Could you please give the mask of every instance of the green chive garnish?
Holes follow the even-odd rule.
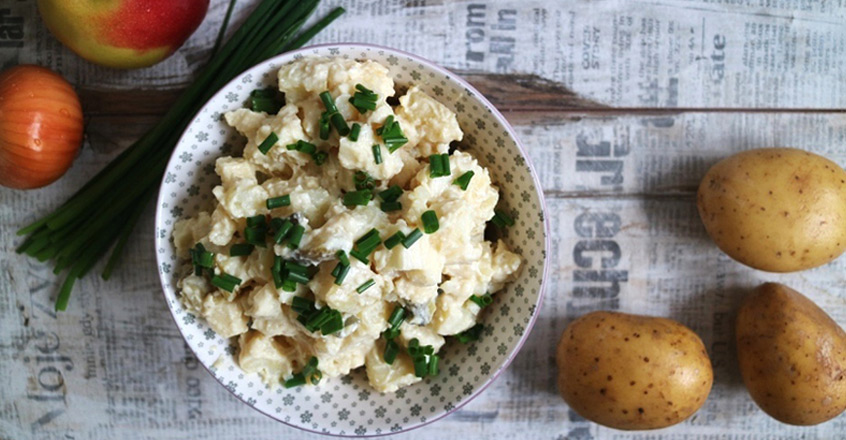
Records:
[[[375,143],[372,147],[373,157],[374,155],[374,161],[377,165],[382,163],[381,149],[380,145],[376,144]]]
[[[399,345],[393,340],[388,340],[386,343],[384,355],[384,359],[387,364],[392,365],[396,358],[399,352]]]
[[[230,248],[230,256],[234,257],[239,256],[247,256],[251,254],[255,247],[254,245],[247,243],[239,243],[237,244],[233,244]]]
[[[430,356],[429,362],[428,375],[431,376],[437,376],[439,373],[438,365],[439,361],[439,356],[435,354],[434,354]]]
[[[369,264],[369,260],[368,258],[369,252],[365,253],[358,249],[355,249],[351,250],[350,255],[365,264]]]
[[[240,284],[242,280],[236,277],[223,273],[219,275],[212,276],[211,282],[213,285],[229,292],[232,292],[236,286]]]
[[[288,244],[288,248],[295,249],[299,247],[302,238],[305,231],[304,227],[298,224],[293,227],[291,231],[291,235]]]
[[[246,223],[247,223],[247,227],[251,228],[260,227],[266,227],[266,215],[255,215],[257,216],[248,217]]]
[[[408,234],[403,240],[402,243],[403,247],[407,249],[411,247],[415,242],[423,236],[423,233],[417,228],[416,228]]]
[[[294,226],[290,219],[286,219],[276,230],[274,236],[274,244],[280,244],[288,234]]]
[[[422,214],[421,219],[423,223],[424,229],[425,234],[431,234],[435,232],[439,229],[439,224],[438,219],[436,213],[432,210],[428,210]]]
[[[354,123],[350,129],[349,138],[352,142],[357,142],[360,133],[361,127],[361,125],[357,123]]]
[[[466,191],[470,182],[474,175],[474,171],[471,170],[466,172],[456,179],[455,179],[453,183],[459,186],[462,190]]]
[[[336,267],[338,272],[335,276],[334,284],[341,285],[348,274],[350,270],[350,265],[343,265],[340,261]]]
[[[313,308],[314,304],[313,302],[303,297],[295,296],[292,300],[291,307],[295,312],[300,313],[309,310]]]
[[[362,293],[374,285],[375,285],[375,280],[371,278],[356,288],[357,293],[361,294]]]
[[[308,267],[305,266],[292,261],[286,261],[284,265],[285,269],[291,272],[302,274],[304,275],[308,273]]]
[[[504,228],[507,226],[514,226],[515,222],[504,210],[495,209],[495,215],[490,221],[500,228]]]
[[[328,153],[327,153],[323,151],[319,151],[312,154],[312,160],[313,158],[315,164],[319,166],[323,164],[328,158]]]
[[[284,195],[276,197],[266,199],[266,205],[267,209],[271,210],[277,208],[291,205],[291,200],[290,195]]]
[[[457,339],[462,343],[466,343],[471,342],[478,340],[481,335],[481,333],[484,329],[484,325],[480,323],[456,335]]]
[[[329,320],[321,326],[321,333],[325,336],[334,333],[343,329],[344,325],[343,319],[341,313],[336,310],[331,310],[329,316]]]
[[[360,249],[364,249],[375,248],[381,241],[379,232],[374,228],[358,239],[355,243]]]
[[[301,284],[305,284],[309,282],[310,279],[304,274],[296,272],[291,271],[287,271],[287,279]]]
[[[279,139],[275,132],[271,132],[265,140],[258,146],[258,150],[263,154],[266,155],[270,149],[274,146]]]
[[[397,185],[393,185],[386,190],[379,192],[378,195],[383,201],[387,202],[391,202],[395,201],[403,194],[403,190]]]
[[[405,311],[403,307],[396,306],[392,312],[388,320],[389,328],[394,329],[395,327],[397,330],[402,323],[404,319],[405,315]]]
[[[399,201],[396,201],[392,202],[384,202],[380,205],[380,209],[384,212],[390,212],[397,211],[402,209],[402,205]]]
[[[430,177],[439,177],[448,176],[452,173],[450,171],[449,154],[436,154],[429,157],[430,165]]]
[[[292,292],[296,291],[296,283],[292,280],[287,279],[283,281],[282,290],[288,292]]]
[[[359,83],[356,86],[357,92],[348,101],[362,114],[369,110],[375,110],[378,97],[379,96]]]
[[[480,297],[475,295],[471,295],[469,299],[479,306],[481,309],[491,304],[493,299],[490,294],[486,294]]]
[[[353,180],[356,190],[360,190],[367,189],[372,190],[374,186],[374,180],[372,176],[365,172],[361,171],[356,171],[353,176]]]
[[[346,193],[343,200],[344,205],[349,206],[366,206],[372,198],[372,194],[371,190],[367,189],[362,190],[354,191]]]
[[[350,265],[350,262],[348,258],[346,253],[342,250],[338,250],[336,253],[336,256],[339,260],[341,264],[346,266]]]
[[[261,247],[266,247],[266,243],[265,243],[267,231],[265,227],[249,227],[245,229],[244,234],[245,241],[250,244]]]
[[[398,231],[390,237],[384,241],[384,244],[387,249],[391,249],[400,244],[406,236],[402,231]]]
[[[413,356],[412,360],[414,367],[414,372],[415,376],[420,378],[425,377],[428,373],[428,365],[425,356]]]
[[[288,389],[304,385],[306,384],[306,380],[303,374],[297,373],[289,379],[284,382],[284,388]]]
[[[398,122],[394,121],[394,116],[391,115],[387,117],[383,126],[376,130],[376,134],[380,135],[389,152],[392,153],[407,143],[408,139],[404,135]]]
[[[320,92],[319,96],[324,105],[326,109],[330,114],[338,112],[338,110],[331,95],[329,91],[325,91],[321,93]]]
[[[319,122],[319,135],[320,139],[325,140],[329,139],[331,127],[329,121],[329,113],[324,111],[321,115]]]

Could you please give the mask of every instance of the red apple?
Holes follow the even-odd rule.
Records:
[[[104,66],[127,69],[145,67],[158,63],[172,54],[197,28],[207,13],[210,0],[37,0],[38,6],[46,26],[58,40],[85,59]]]

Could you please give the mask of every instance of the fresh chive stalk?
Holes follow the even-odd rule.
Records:
[[[55,273],[69,270],[56,300],[56,310],[65,310],[75,281],[85,275],[117,240],[103,272],[104,279],[110,276],[129,235],[148,201],[157,191],[172,151],[185,129],[200,109],[218,90],[243,71],[278,53],[300,47],[345,11],[338,7],[311,28],[294,37],[317,6],[320,0],[262,0],[227,42],[219,47],[190,86],[185,90],[156,125],[117,157],[65,202],[51,213],[20,229],[17,235],[28,235],[18,252],[55,260]]]

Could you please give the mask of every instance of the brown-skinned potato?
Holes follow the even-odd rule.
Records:
[[[702,179],[697,196],[697,203],[701,219],[708,233],[721,250],[736,260],[753,268],[773,272],[791,272],[819,266],[834,259],[846,250],[846,172],[835,163],[823,157],[806,151],[789,148],[764,148],[741,152],[724,159],[713,166]]]
[[[713,372],[706,350],[700,338],[688,328],[674,320],[612,312],[592,312],[577,319],[564,330],[557,348],[558,385],[561,395],[574,411],[591,421],[617,429],[634,430],[663,428],[680,422],[692,415],[704,404],[712,386]]]
[[[781,422],[797,425],[814,425],[835,417],[846,409],[846,333],[822,309],[797,291],[778,283],[766,283],[755,289],[744,301],[737,316],[736,331],[738,358],[744,382],[753,400],[768,414]]]

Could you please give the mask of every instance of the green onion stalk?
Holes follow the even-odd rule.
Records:
[[[18,235],[28,236],[16,250],[42,261],[54,260],[54,273],[68,272],[55,303],[56,310],[65,310],[76,279],[83,277],[111,249],[102,277],[109,280],[128,238],[145,207],[153,197],[162,178],[169,158],[180,136],[199,109],[222,87],[241,72],[277,54],[299,48],[343,13],[343,8],[336,8],[310,28],[298,34],[302,26],[317,8],[319,0],[263,0],[225,44],[216,44],[213,55],[194,81],[180,96],[160,122],[124,151],[65,202],[51,213],[19,230]],[[235,0],[231,1],[224,24],[225,29]],[[217,39],[222,42],[223,28]]]

